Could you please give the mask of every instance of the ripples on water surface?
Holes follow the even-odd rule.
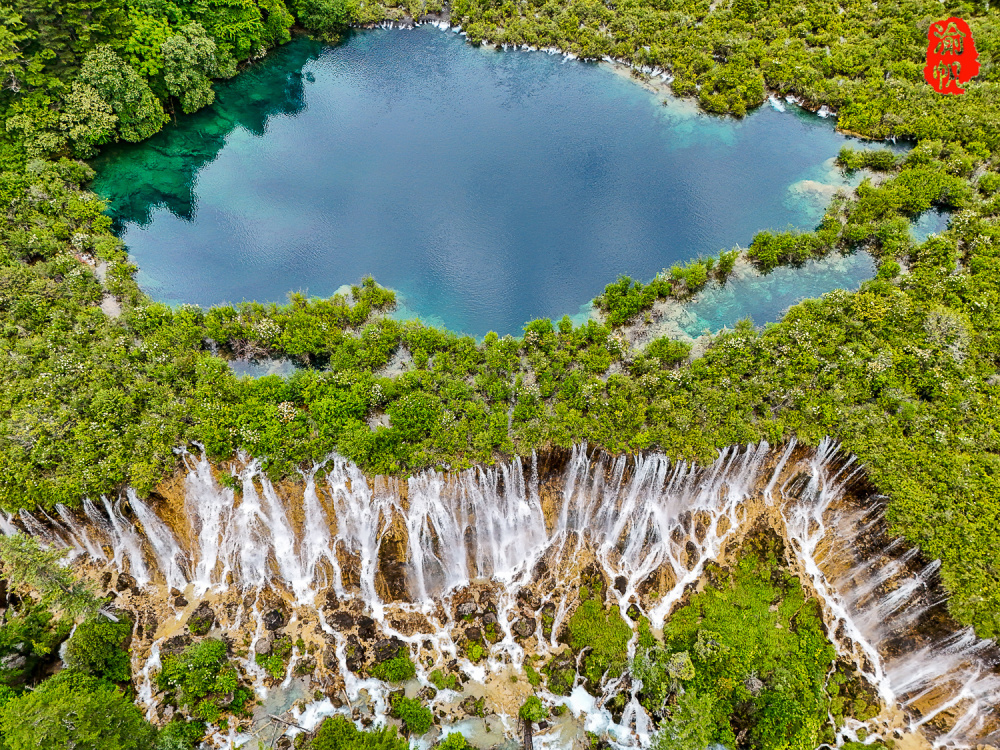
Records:
[[[139,284],[162,302],[209,304],[253,299],[283,302],[290,289],[324,297],[368,274],[402,294],[406,312],[467,333],[517,333],[527,319],[575,312],[621,272],[646,280],[676,262],[748,242],[760,228],[815,227],[834,185],[846,184],[830,161],[849,139],[834,132],[834,124],[790,106],[784,114],[767,105],[742,121],[702,116],[687,102],[661,103],[661,98],[606,68],[539,52],[501,52],[471,47],[458,35],[426,27],[408,31],[359,32],[335,49],[300,39],[271,54],[267,60],[221,86],[216,103],[141,144],[117,146],[98,158],[95,190],[107,198],[120,231],[140,269]],[[871,274],[871,262],[841,264],[791,299],[857,283]],[[774,319],[766,305],[754,318]]]

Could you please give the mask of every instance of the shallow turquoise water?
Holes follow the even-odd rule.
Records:
[[[846,184],[830,161],[843,144],[860,144],[834,132],[834,124],[790,106],[785,113],[766,105],[742,121],[699,115],[689,103],[663,99],[603,66],[575,62],[540,52],[501,52],[471,47],[457,34],[424,27],[408,31],[379,30],[355,34],[335,49],[298,39],[222,87],[215,105],[174,124],[144,144],[113,147],[96,160],[95,191],[107,198],[118,229],[139,269],[139,284],[157,300],[205,305],[251,299],[282,302],[293,289],[324,297],[368,274],[402,294],[403,312],[471,334],[518,333],[526,320],[575,313],[621,273],[646,280],[673,263],[748,242],[759,229],[815,226],[834,187]],[[806,296],[857,284],[872,274],[870,262],[836,266],[800,286]],[[764,323],[776,307],[750,286],[736,307]],[[706,309],[702,318],[714,327],[734,321]],[[786,285],[797,298],[797,277],[791,272]]]
[[[845,256],[835,253],[825,258],[808,261],[797,267],[780,267],[763,276],[732,278],[723,286],[714,285],[699,293],[686,307],[687,314],[680,326],[689,336],[696,337],[706,332],[715,333],[725,327],[732,327],[736,321],[749,317],[757,326],[778,320],[787,308],[807,298],[817,297],[836,288],[856,288],[862,281],[873,277],[876,269],[873,258],[868,253],[859,252]]]

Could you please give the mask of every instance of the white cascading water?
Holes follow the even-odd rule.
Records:
[[[304,475],[301,498],[286,500],[254,461],[243,461],[236,480],[240,494],[219,483],[207,458],[184,452],[186,530],[173,529],[130,489],[124,501],[84,502],[82,515],[59,506],[58,519],[22,512],[16,517],[0,518],[0,530],[8,534],[19,527],[73,553],[106,560],[105,547],[115,568],[128,571],[141,587],[152,580],[197,596],[234,586],[259,594],[267,586],[284,588],[300,606],[313,607],[318,593],[328,589],[339,599],[359,599],[384,632],[412,645],[431,640],[439,653],[455,659],[461,653],[437,615],[441,602],[472,582],[489,580],[499,592],[496,617],[501,636],[485,666],[462,662],[469,675],[520,667],[524,654],[513,633],[518,592],[532,581],[540,565],[553,577],[574,575],[583,560],[596,560],[610,580],[623,616],[639,598],[640,586],[658,571],[669,570],[672,587],[644,612],[659,627],[686,589],[753,515],[752,505],[774,508],[796,562],[821,600],[829,630],[841,654],[854,662],[886,703],[907,709],[914,729],[949,713],[947,728],[931,732],[936,746],[975,746],[997,727],[1000,690],[993,643],[958,629],[921,641],[918,649],[892,645],[941,608],[935,563],[920,566],[918,553],[887,537],[880,507],[845,507],[844,495],[861,470],[828,439],[813,451],[797,450],[794,443],[775,453],[766,443],[724,450],[707,468],[670,460],[659,454],[612,458],[575,447],[546,501],[535,461],[525,467],[520,461],[448,475],[428,471],[408,479],[405,494],[396,480],[366,477],[356,465],[336,455]],[[389,602],[380,593],[379,563],[387,537],[402,538],[405,529],[404,588]],[[612,728],[619,745],[646,744],[653,726],[633,693],[618,726],[605,714],[604,728]],[[345,639],[326,624],[320,609],[322,628],[337,640],[338,661],[351,699],[364,689],[385,709],[376,681],[357,678],[346,668]],[[545,639],[538,623],[536,652],[544,656],[557,650],[556,635],[572,606],[564,594],[551,593],[542,600],[554,607],[551,638]],[[407,636],[389,627],[388,609],[422,613],[436,631]],[[238,615],[256,624],[251,653],[263,631],[256,600],[252,609]],[[150,703],[149,664],[144,666],[140,700]],[[263,672],[248,657],[247,668],[262,691]],[[874,551],[862,560],[856,551],[859,537]]]

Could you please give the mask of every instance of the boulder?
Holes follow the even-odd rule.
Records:
[[[267,611],[263,616],[263,623],[265,628],[270,631],[275,631],[280,629],[287,624],[287,617],[282,610],[275,608]]]
[[[117,592],[123,592],[127,590],[132,590],[137,589],[137,583],[134,577],[127,573],[119,573],[115,587]]]
[[[177,635],[165,641],[161,647],[160,652],[161,656],[164,656],[181,653],[192,641],[191,635]]]
[[[214,612],[207,601],[202,601],[192,614],[188,622],[188,628],[193,635],[199,636],[207,634],[215,624],[216,620]]]
[[[265,631],[258,639],[255,646],[255,652],[260,655],[268,655],[273,651],[274,635],[271,631]]]
[[[534,635],[536,630],[536,624],[534,618],[524,618],[519,620],[514,624],[513,629],[515,636],[522,638],[528,638]]]
[[[456,609],[456,616],[461,619],[471,617],[475,615],[477,611],[477,605],[474,601],[466,601],[459,604]]]
[[[7,670],[19,670],[24,668],[27,663],[27,657],[19,653],[12,653],[0,658],[0,669]]]
[[[360,673],[363,667],[366,656],[366,650],[357,636],[350,635],[345,649],[346,665],[349,670],[356,673]]]
[[[359,616],[356,621],[358,637],[364,640],[372,640],[376,637],[377,631],[375,622],[372,618],[365,616]]]
[[[375,663],[381,663],[395,657],[403,647],[404,643],[396,637],[379,640],[375,645]]]
[[[535,593],[527,589],[523,589],[518,592],[518,598],[532,610],[537,610],[541,605],[541,600]]]
[[[341,632],[351,629],[355,624],[355,618],[348,612],[339,610],[334,612],[327,617],[328,624],[334,629]]]

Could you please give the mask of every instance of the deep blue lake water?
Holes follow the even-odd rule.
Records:
[[[161,302],[209,304],[244,300],[285,301],[290,290],[325,297],[369,274],[401,294],[405,314],[479,336],[490,330],[517,334],[528,319],[574,314],[621,273],[645,280],[674,263],[749,242],[756,230],[815,227],[834,187],[847,184],[830,161],[844,144],[862,145],[835,132],[833,123],[790,106],[783,113],[768,104],[741,121],[699,115],[692,104],[659,96],[607,68],[536,51],[501,52],[469,46],[458,34],[424,27],[356,33],[335,49],[305,40],[293,41],[232,81],[222,84],[215,105],[177,122],[144,144],[111,147],[96,162],[95,191],[107,198],[118,229],[139,269],[139,283]],[[856,285],[873,271],[867,261],[832,265],[795,294],[795,275],[782,280],[788,299]],[[738,299],[741,315],[754,314],[752,286]],[[774,319],[769,301],[754,320]],[[702,310],[712,326],[727,317]]]

